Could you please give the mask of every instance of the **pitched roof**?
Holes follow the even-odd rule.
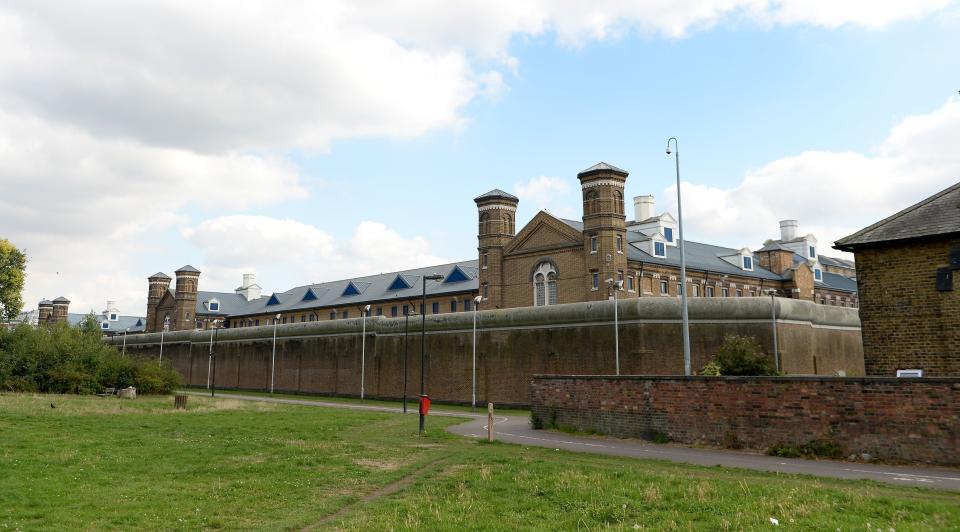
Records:
[[[899,212],[835,242],[834,247],[841,250],[850,251],[860,246],[879,243],[912,239],[960,232],[960,181],[958,183]]]
[[[733,275],[771,280],[782,280],[783,277],[762,267],[755,260],[752,271],[741,269],[720,257],[740,254],[740,249],[728,248],[686,240],[684,248],[687,270],[707,271],[714,273]],[[675,246],[666,246],[666,257],[657,257],[648,253],[649,244],[642,245],[651,239],[647,235],[633,231],[626,231],[629,244],[627,248],[628,259],[640,262],[678,267],[680,263],[680,255],[679,248]]]
[[[138,316],[128,316],[120,315],[117,320],[111,321],[101,314],[94,314],[94,318],[100,327],[101,331],[108,332],[121,333],[129,328],[129,332],[144,332],[146,324],[146,318]],[[67,317],[67,322],[71,325],[77,325],[85,320],[88,314],[74,313],[69,313]],[[108,327],[102,327],[105,322]]]
[[[69,303],[70,301],[66,298],[62,296],[60,296],[53,300],[53,303]]]
[[[606,173],[611,172],[621,174],[626,177],[629,172],[604,162],[600,162],[578,173],[578,177],[579,177],[596,173]]]
[[[794,251],[784,246],[778,241],[768,241],[763,247],[757,250],[757,252],[780,251],[788,251],[792,252]]]
[[[188,264],[189,265],[184,265],[184,266],[175,271],[175,273],[201,273],[199,270],[195,268]]]
[[[491,199],[497,199],[495,198],[505,199],[517,202],[520,200],[516,197],[500,189],[494,189],[475,198],[474,201],[478,203],[484,200]]]
[[[148,279],[162,279],[171,280],[171,277],[162,272],[157,272],[149,277]]]

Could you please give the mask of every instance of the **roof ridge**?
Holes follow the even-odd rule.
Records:
[[[916,203],[911,205],[852,234],[833,242],[835,246],[843,246],[845,242],[851,241],[865,233],[892,222],[897,219],[938,199],[943,196],[956,190],[960,189],[960,182],[957,183]]]

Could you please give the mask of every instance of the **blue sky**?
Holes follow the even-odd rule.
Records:
[[[777,219],[795,218],[824,245],[960,180],[960,55],[960,10],[948,0],[837,4],[740,0],[732,11],[720,3],[673,3],[668,14],[644,7],[576,5],[560,12],[537,2],[462,6],[452,3],[393,12],[393,4],[336,10],[333,2],[301,9],[267,3],[244,11],[217,2],[197,9],[185,3],[154,8],[149,27],[137,27],[145,13],[124,5],[72,12],[43,4],[0,8],[0,115],[8,125],[0,133],[0,233],[31,253],[26,300],[28,310],[42,297],[69,296],[81,311],[115,298],[123,313],[143,313],[147,275],[191,263],[204,271],[201,289],[232,290],[243,272],[255,271],[264,290],[474,257],[476,247],[474,197],[495,187],[520,195],[520,224],[544,207],[560,216],[580,217],[577,171],[603,160],[630,171],[626,195],[655,194],[659,210],[673,210],[674,161],[663,152],[668,136],[679,137],[689,239],[756,248],[777,233]]]

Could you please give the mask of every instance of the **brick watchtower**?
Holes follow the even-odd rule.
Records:
[[[517,206],[519,201],[517,197],[498,189],[495,189],[474,199],[478,209],[479,223],[478,240],[480,295],[488,299],[484,304],[486,308],[499,308],[503,306],[503,251],[515,235],[515,218]]]
[[[156,323],[156,317],[157,307],[166,291],[167,291],[172,280],[169,276],[161,272],[158,272],[148,278],[149,287],[148,292],[146,319],[146,332],[158,332],[163,326]]]
[[[627,266],[625,214],[624,209],[624,188],[628,172],[601,162],[581,172],[577,176],[581,183],[583,195],[583,228],[585,247],[585,264],[588,272],[586,281],[588,300],[602,300],[608,298],[607,279],[618,280],[618,274],[626,275]],[[597,274],[597,283],[594,287],[594,274]]]
[[[53,310],[53,302],[45,299],[39,302],[38,309],[38,325],[42,325],[48,323],[52,320]]]
[[[195,328],[195,314],[199,277],[201,272],[190,265],[186,265],[176,270],[175,309],[171,330],[191,330]]]
[[[52,311],[51,322],[56,323],[62,322],[66,324],[68,316],[68,309],[70,301],[62,296],[53,300],[52,304],[53,306]]]

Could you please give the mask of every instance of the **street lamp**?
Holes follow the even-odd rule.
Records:
[[[620,376],[619,349],[619,338],[618,315],[618,292],[622,290],[623,281],[615,281],[611,278],[606,280],[611,292],[613,293],[614,307],[615,342],[615,361],[616,375]]]
[[[208,381],[211,392],[211,397],[214,397],[215,393],[216,358],[216,356],[213,347],[218,337],[219,325],[225,322],[221,319],[215,319],[211,321],[212,330],[208,366]]]
[[[410,304],[410,309],[404,313],[405,321],[404,346],[403,373],[403,412],[407,414],[407,392],[408,370],[407,372],[408,364],[408,348],[409,316],[413,306],[414,305]]]
[[[367,315],[372,305],[368,305],[364,306],[361,312],[362,316],[362,325],[361,348],[361,384],[360,397],[362,401],[364,398],[364,390],[365,368],[365,323]]]
[[[422,280],[421,324],[421,369],[420,378],[421,376],[420,391],[421,403],[428,398],[425,392],[425,359],[426,355],[425,344],[425,323],[426,307],[425,290],[427,280],[433,280],[438,281],[444,278],[441,274],[434,274],[432,275],[423,275]],[[421,406],[419,420],[419,433],[422,434],[425,429],[425,415]]]
[[[125,350],[126,338],[130,329],[129,327],[125,329],[124,333],[123,342],[122,353],[122,357],[125,357]]]
[[[278,313],[274,319],[273,342],[272,352],[271,369],[271,376],[270,393],[274,394],[275,369],[276,341],[277,326],[282,315]]]
[[[686,272],[685,263],[685,243],[683,231],[683,224],[681,194],[679,163],[679,153],[678,142],[675,137],[670,137],[667,142],[666,154],[670,156],[671,152],[675,155],[676,169],[679,245],[680,257],[681,265],[680,269],[681,279],[681,305],[683,344],[684,371],[686,376],[691,376],[691,370],[689,327],[687,300]],[[674,149],[671,151],[670,142],[673,141]]]
[[[476,340],[477,316],[478,308],[483,300],[483,297],[478,295],[473,300],[474,304],[473,315],[473,331],[472,376],[472,409],[475,410],[476,404],[476,392],[477,388],[476,379]]]
[[[158,366],[162,366],[162,362],[164,335],[165,331],[168,329],[170,321],[170,317],[166,316],[164,319],[164,324],[162,329],[161,329],[160,350]]]
[[[777,331],[776,304],[775,297],[778,291],[774,289],[770,289],[766,292],[770,295],[771,301],[771,309],[772,323],[771,321],[775,360],[775,368],[779,373],[780,369],[780,359],[778,341]]]

